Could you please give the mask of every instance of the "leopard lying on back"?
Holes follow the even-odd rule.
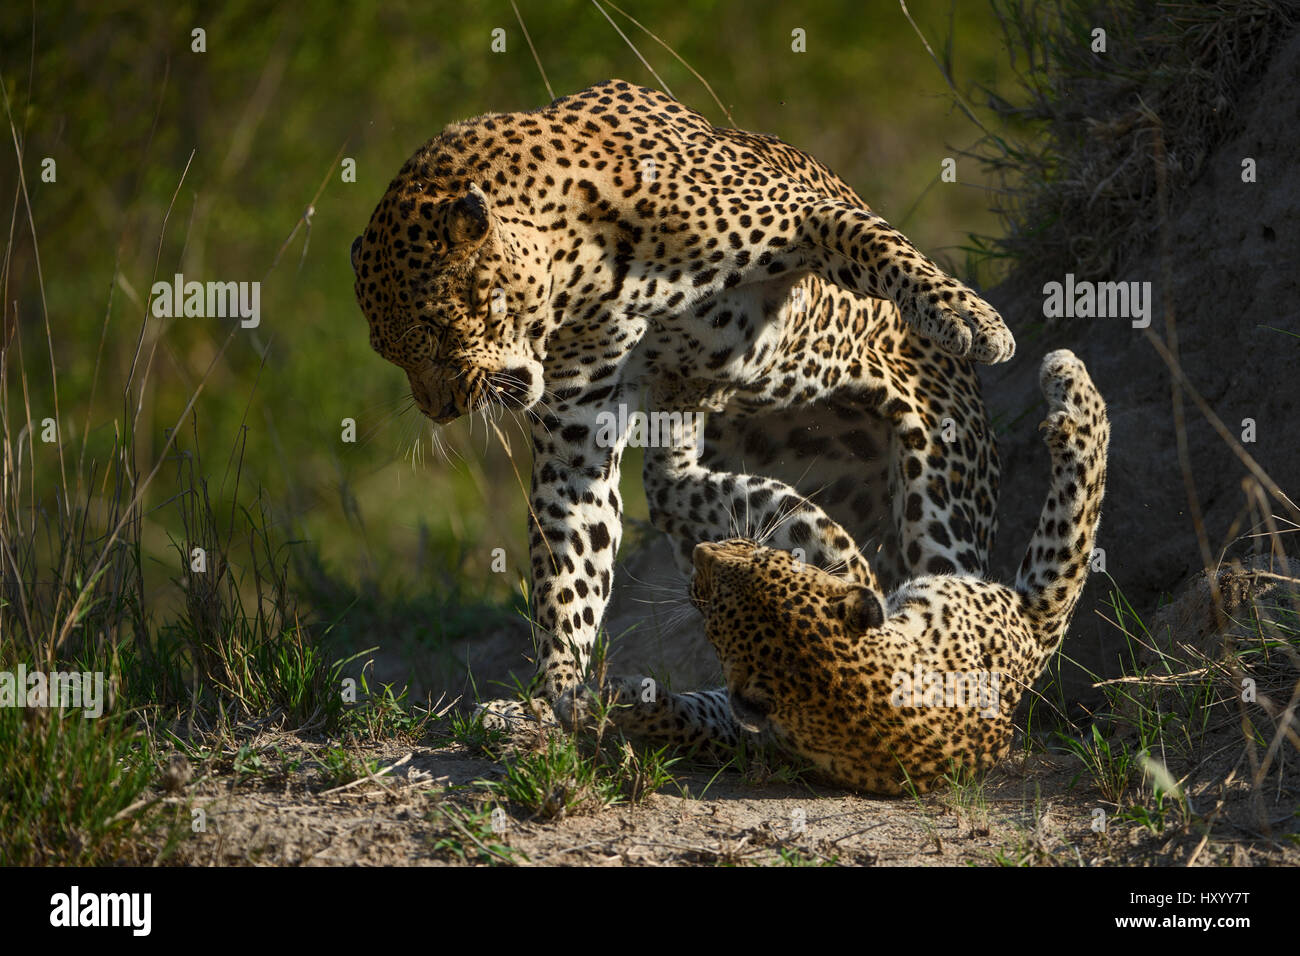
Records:
[[[795,560],[789,553],[741,539],[696,546],[692,597],[705,616],[707,633],[722,662],[730,709],[743,731],[768,734],[816,767],[830,782],[887,795],[926,789],[952,769],[987,770],[1009,750],[1014,710],[1061,642],[1084,585],[1098,529],[1105,483],[1109,428],[1105,405],[1081,361],[1064,349],[1045,356],[1039,379],[1050,410],[1042,425],[1052,462],[1051,487],[1013,588],[965,573],[914,577],[885,597],[872,586],[847,581]],[[700,743],[678,718],[675,694],[646,701],[630,679],[615,694],[614,720],[625,732],[677,743]]]

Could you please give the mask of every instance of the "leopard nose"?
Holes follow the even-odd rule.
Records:
[[[454,420],[460,416],[455,401],[451,400],[444,406],[434,418],[438,423],[446,423]]]

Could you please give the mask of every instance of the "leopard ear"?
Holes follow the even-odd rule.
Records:
[[[838,611],[846,626],[854,633],[862,633],[880,628],[884,621],[884,612],[878,595],[870,588],[858,585],[848,592],[838,603]]]
[[[476,247],[486,236],[492,223],[487,196],[477,184],[470,184],[467,192],[452,204],[448,221],[449,233],[452,245],[458,249],[468,251]]]

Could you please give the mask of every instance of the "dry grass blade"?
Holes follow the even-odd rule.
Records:
[[[0,76],[0,92],[3,96],[4,106],[15,152],[19,184],[27,214],[44,324],[46,332],[51,374],[54,384],[53,397],[57,435],[57,448],[62,486],[66,493],[68,486],[64,454],[64,443],[61,432],[62,420],[58,403],[57,372],[44,278],[35,223],[24,169],[22,144],[12,114],[7,87]],[[62,500],[66,515],[70,515],[70,498],[65,494]]]
[[[515,1],[511,0],[511,5],[517,20],[523,33],[547,91],[552,101],[556,99],[554,92],[533,42]]]
[[[393,763],[348,783],[322,792],[322,797],[349,790],[369,782],[379,782],[379,778],[383,777],[389,774],[395,769],[408,763],[413,757],[413,753],[409,752]]]
[[[666,42],[656,34],[610,0],[604,2],[658,43],[683,65],[705,88],[716,104],[726,117],[729,124],[735,128],[736,124],[730,111],[721,100],[707,80]]]
[[[905,0],[899,0],[899,5],[904,16],[915,32],[932,60],[940,72],[948,86],[955,100],[970,121],[978,127],[987,135],[991,135],[988,130],[960,94],[952,80],[949,71],[938,57],[908,10]]]
[[[658,83],[661,90],[669,95],[675,97],[666,83],[659,75],[608,13],[597,0],[591,0],[592,3],[603,16],[608,20],[610,24]]]

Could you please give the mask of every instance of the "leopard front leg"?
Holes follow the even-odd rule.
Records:
[[[1014,355],[1016,341],[997,311],[964,284],[948,275],[879,215],[843,201],[820,198],[812,201],[802,221],[799,235],[806,266],[847,291],[894,302],[905,322],[918,334],[934,341],[941,349],[954,356],[986,363],[1004,362]]]
[[[534,458],[529,506],[532,622],[538,637],[534,693],[553,705],[586,678],[600,625],[610,598],[615,558],[622,536],[622,501],[618,487],[625,435],[607,422],[620,420],[616,410],[625,392],[620,385],[600,405],[569,407],[562,419],[551,415],[535,421],[532,430]],[[486,726],[508,730],[545,712],[542,699],[525,702],[493,700],[478,707]],[[566,713],[556,710],[563,723],[569,723]]]
[[[650,404],[657,414],[671,415],[672,427],[651,432],[654,439],[645,450],[644,481],[653,523],[672,537],[679,565],[690,574],[693,547],[700,542],[737,537],[756,537],[773,547],[802,552],[804,561],[878,589],[875,575],[847,532],[816,506],[783,482],[750,475],[712,472],[698,464],[703,421],[694,411],[663,411],[682,395],[680,388],[667,387],[652,391]],[[556,713],[567,726],[590,722],[596,711],[603,711],[614,726],[626,734],[666,743],[696,746],[734,746],[745,733],[733,716],[725,688],[678,694],[659,694],[653,682],[641,677],[608,677],[599,691],[603,702],[593,700],[594,690],[581,686],[567,692],[556,703]]]
[[[603,407],[574,410],[562,420],[550,416],[534,421],[532,491],[529,495],[529,558],[532,582],[532,620],[537,639],[537,675],[533,683],[533,697],[526,701],[496,700],[482,702],[476,711],[486,727],[512,731],[529,722],[550,722],[550,706],[569,699],[590,669],[591,655],[614,582],[614,561],[623,533],[623,500],[619,493],[619,476],[624,447],[624,434],[608,427]],[[573,723],[568,709],[556,708],[555,715],[565,724]],[[620,387],[611,399],[615,409],[623,394]],[[618,412],[607,412],[616,421]]]
[[[533,621],[540,633],[537,668],[543,694],[552,701],[585,678],[598,630],[610,597],[615,557],[622,537],[622,501],[618,487],[625,436],[607,427],[595,410],[577,420],[542,422],[534,427],[534,460],[530,506],[530,549]],[[622,390],[612,399],[616,405]]]

